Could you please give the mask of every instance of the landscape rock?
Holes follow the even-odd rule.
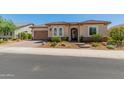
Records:
[[[106,46],[107,44],[107,42],[102,42],[102,45]]]
[[[45,45],[46,43],[47,42],[43,42],[42,45]]]
[[[84,44],[86,45],[80,45],[80,48],[90,48],[92,46],[88,44]]]

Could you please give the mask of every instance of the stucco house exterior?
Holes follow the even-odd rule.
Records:
[[[34,25],[33,23],[28,23],[30,24],[19,24],[17,25],[16,23],[16,30],[12,32],[6,32],[0,33],[0,38],[9,39],[14,38],[18,38],[19,37],[18,34],[22,32],[26,32],[27,33],[32,34],[32,29],[30,27]]]
[[[4,32],[0,33],[0,39],[9,39],[14,37],[14,32],[5,32],[3,33]]]
[[[17,27],[13,34],[14,38],[18,38],[19,37],[18,34],[22,32],[26,32],[27,33],[32,34],[32,30],[33,29],[29,28],[35,25],[32,23],[28,23],[30,24],[17,25]]]
[[[62,38],[66,38],[64,37],[68,38],[69,41],[79,41],[81,36],[82,38],[83,36],[83,40],[86,41],[90,40],[92,35],[95,34],[99,34],[104,38],[106,38],[108,35],[107,30],[107,26],[112,22],[107,21],[95,20],[86,20],[88,21],[78,22],[56,22],[46,23],[45,25],[37,26],[35,25],[31,27],[32,29],[33,38],[34,40],[37,39],[42,39],[47,40],[45,39],[50,39],[51,37],[58,36]]]

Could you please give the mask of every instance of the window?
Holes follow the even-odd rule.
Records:
[[[6,32],[4,32],[4,36],[6,36]]]
[[[53,36],[57,36],[62,37],[64,35],[64,31],[62,27],[54,27],[53,30]]]
[[[13,32],[10,32],[10,36],[14,35],[13,34]]]
[[[5,31],[4,33],[4,37],[5,36],[9,35],[9,32]]]
[[[9,32],[6,32],[6,35],[9,35]]]
[[[57,36],[57,28],[54,28],[54,36]]]
[[[98,28],[97,30],[97,26],[90,26],[89,29],[89,35],[91,36],[95,34],[97,34]]]
[[[63,29],[61,28],[59,28],[59,36],[62,36],[63,35],[63,31],[62,33]]]

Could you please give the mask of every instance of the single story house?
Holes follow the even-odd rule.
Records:
[[[9,39],[14,37],[14,32],[4,32],[0,33],[0,39]]]
[[[64,37],[68,38],[69,41],[79,41],[81,36],[82,38],[83,36],[83,40],[86,41],[90,40],[92,35],[95,34],[99,34],[104,38],[106,38],[108,35],[107,30],[107,26],[112,22],[107,21],[95,20],[86,20],[88,21],[78,22],[54,22],[48,23],[44,25],[39,26],[35,25],[30,28],[32,28],[32,32],[33,38],[34,40],[39,39],[41,39],[46,40],[52,38],[50,37],[58,36],[62,38],[66,38]]]
[[[7,37],[7,39],[14,38],[18,38],[20,36],[18,34],[22,32],[26,32],[27,33],[32,34],[32,29],[30,27],[34,25],[33,23],[28,23],[30,24],[16,24],[16,30],[12,32],[6,32],[0,33],[0,38],[2,38],[6,39]]]
[[[18,38],[19,37],[19,33],[24,32],[31,34],[32,34],[32,30],[33,29],[29,28],[35,25],[33,23],[30,23],[26,24],[21,25],[23,24],[20,25],[17,25],[17,28],[14,32],[14,38]]]

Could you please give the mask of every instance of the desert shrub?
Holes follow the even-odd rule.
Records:
[[[124,35],[124,27],[116,27],[112,28],[109,34],[112,39],[116,44],[118,46],[122,46],[123,45]]]
[[[51,40],[53,42],[60,42],[61,40],[61,38],[59,37],[52,37]]]
[[[115,49],[115,46],[113,45],[107,45],[106,47],[109,49]]]
[[[0,44],[5,42],[4,41],[3,39],[0,39]]]
[[[68,41],[68,37],[65,37],[61,40],[65,41]]]
[[[91,37],[94,42],[99,42],[102,38],[102,36],[98,34],[93,34],[95,35],[91,35],[93,36]]]
[[[13,38],[12,41],[16,41],[17,39],[18,38]]]
[[[80,37],[80,42],[83,42],[83,36]]]
[[[8,39],[7,38],[3,38],[3,41],[8,41]]]
[[[60,46],[64,47],[69,43],[65,41],[64,41],[60,43]]]
[[[98,43],[92,43],[92,47],[97,47],[101,44]]]
[[[16,39],[17,42],[21,41],[21,39]]]
[[[51,42],[51,45],[49,46],[54,47],[58,44],[55,42]]]

